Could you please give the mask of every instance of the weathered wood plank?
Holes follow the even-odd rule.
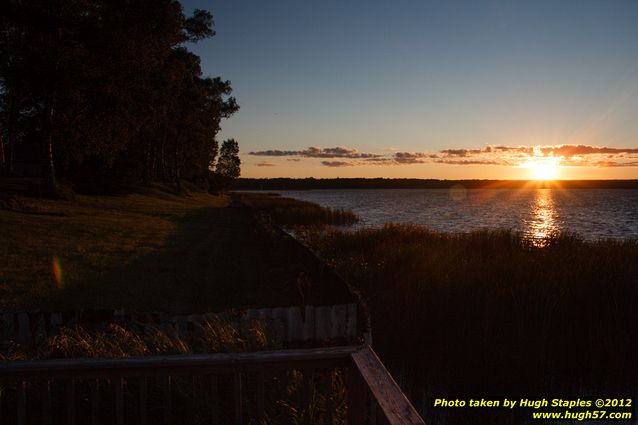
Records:
[[[42,392],[42,419],[43,417],[42,424],[45,425],[51,425],[52,396],[51,398],[51,381],[48,380],[43,383]]]
[[[288,341],[288,330],[286,326],[287,314],[286,308],[273,308],[271,311],[273,323],[274,339],[276,341]]]
[[[243,406],[242,377],[241,373],[235,373],[233,377],[233,389],[234,411],[235,425],[243,425]]]
[[[333,305],[332,308],[332,329],[331,336],[334,338],[344,337],[348,334],[346,333],[347,325],[347,305]]]
[[[315,336],[317,340],[323,340],[328,339],[332,336],[331,311],[331,307],[327,306],[322,306],[318,307],[315,307]]]
[[[75,425],[76,423],[75,395],[75,380],[71,378],[67,384],[66,392],[67,414],[67,425]]]
[[[164,420],[166,425],[172,424],[172,380],[171,376],[166,376],[165,397],[165,409]]]
[[[2,314],[3,328],[3,339],[10,340],[15,338],[14,317],[13,313],[6,312]]]
[[[365,385],[365,382],[355,366],[353,365],[348,368],[346,377],[347,395],[347,411],[348,425],[365,425],[367,417],[366,407],[366,403],[368,395],[367,392],[368,390]]]
[[[147,425],[148,421],[148,385],[147,378],[143,377],[140,381],[140,425]]]
[[[357,337],[357,323],[358,307],[356,303],[352,303],[347,305],[347,315],[346,336],[352,338]]]
[[[218,377],[215,375],[211,375],[211,398],[210,402],[212,419],[212,423],[215,424],[220,423],[220,409],[219,386]]]
[[[259,371],[266,367],[274,369],[287,369],[316,363],[322,367],[344,366],[350,362],[349,355],[358,349],[355,345],[311,349],[281,350],[254,352],[192,355],[162,356],[110,359],[58,359],[39,361],[22,361],[0,362],[0,381],[14,381],[27,378],[32,379],[64,377],[113,376],[136,376],[164,374],[182,374],[233,373],[240,369],[244,371]]]
[[[326,412],[326,418],[325,423],[331,425],[332,425],[334,421],[333,417],[335,410],[334,397],[335,393],[333,389],[333,377],[334,379],[333,371],[323,371],[322,376],[322,382],[321,389],[326,396],[326,404],[325,408]]]
[[[32,338],[30,328],[30,323],[29,316],[26,312],[22,312],[17,315],[18,325],[18,334],[17,339],[18,343],[24,346],[31,346],[32,342]]]
[[[257,400],[257,419],[260,423],[265,417],[265,380],[263,371],[256,374],[256,380],[257,392],[256,396]]]
[[[17,388],[17,421],[18,425],[26,425],[27,418],[26,417],[26,382],[20,382]]]
[[[311,393],[313,382],[313,369],[301,369],[302,377],[301,388],[300,392],[301,404],[304,412],[303,417],[303,425],[310,425],[310,419]]]
[[[394,380],[385,367],[370,347],[367,347],[363,349],[353,353],[351,357],[356,368],[372,395],[390,425],[397,425],[404,424],[408,425],[421,424],[426,424],[403,393],[398,385]]]
[[[34,342],[35,346],[40,345],[46,342],[47,338],[47,325],[44,314],[40,313],[37,317],[37,324],[34,330]]]
[[[287,336],[288,341],[299,341],[303,340],[303,323],[301,315],[301,311],[299,307],[290,307],[286,309],[287,316],[286,314],[287,328],[288,331]]]
[[[91,425],[99,425],[100,411],[99,381],[100,380],[96,379],[91,382],[90,392],[91,394]]]
[[[48,333],[50,334],[58,331],[59,328],[63,325],[63,321],[62,314],[60,313],[51,313],[49,319],[49,324],[50,328]]]
[[[305,308],[303,326],[303,332],[302,339],[305,341],[310,341],[315,339],[316,332],[315,331],[315,308],[311,306],[306,306]]]
[[[115,387],[115,399],[116,421],[116,425],[124,425],[124,412],[123,391],[124,383],[123,378],[119,377],[114,381]]]

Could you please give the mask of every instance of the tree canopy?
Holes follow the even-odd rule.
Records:
[[[222,176],[229,179],[237,179],[240,175],[240,166],[241,162],[239,156],[239,147],[237,142],[233,139],[228,139],[223,142],[221,149],[220,156],[217,165],[217,173]]]
[[[239,109],[229,81],[203,76],[199,57],[188,50],[188,45],[214,35],[212,14],[198,9],[189,17],[185,16],[181,4],[174,0],[27,0],[9,1],[0,14],[0,135],[4,154],[0,158],[5,171],[12,171],[16,157],[28,147],[38,156],[41,172],[53,181],[56,173],[82,186],[95,187],[108,186],[122,182],[148,182],[156,180],[177,182],[181,179],[204,180],[214,168],[218,151],[217,136],[222,118],[227,118]]]

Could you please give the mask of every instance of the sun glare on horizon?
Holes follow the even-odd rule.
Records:
[[[558,175],[559,169],[557,158],[553,157],[544,157],[542,158],[535,158],[524,164],[523,167],[530,169],[531,173],[531,178],[534,180],[544,180],[544,181],[556,179]]]

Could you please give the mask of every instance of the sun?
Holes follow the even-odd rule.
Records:
[[[546,157],[542,158],[536,158],[531,160],[523,166],[530,169],[534,180],[544,180],[544,181],[556,179],[559,170],[557,158],[553,157]]]

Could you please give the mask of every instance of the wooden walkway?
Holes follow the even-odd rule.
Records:
[[[149,424],[149,379],[161,377],[164,384],[162,416],[166,424],[175,423],[172,383],[182,376],[212,376],[209,398],[204,402],[213,410],[220,405],[215,397],[219,392],[216,376],[232,376],[232,411],[230,424],[240,425],[264,418],[266,396],[263,383],[264,374],[290,370],[313,371],[305,376],[313,377],[321,371],[340,369],[346,374],[347,410],[347,423],[356,425],[375,424],[397,425],[402,424],[425,424],[380,361],[370,346],[365,345],[278,351],[116,359],[73,359],[7,362],[0,364],[0,384],[5,388],[0,397],[2,422],[24,425],[40,418],[42,423],[99,424],[107,410],[117,425],[125,425],[125,413],[134,410],[139,414],[133,423]],[[61,380],[65,385],[64,409],[52,409],[52,384]],[[105,405],[98,383],[101,379],[115,384],[115,394],[110,405]],[[247,412],[249,394],[246,377],[252,374],[257,377],[255,400],[252,405],[257,407]],[[78,392],[78,382],[90,382],[90,395]],[[138,390],[133,402],[127,397],[128,405],[124,403],[124,392],[130,393],[131,388]],[[91,399],[82,417],[78,404],[80,399],[85,399]],[[332,423],[331,412],[327,412],[328,423]],[[40,407],[33,410],[34,403],[36,399]],[[38,388],[39,392],[33,395],[32,388]],[[10,402],[11,408],[7,409],[7,398]],[[218,410],[213,417],[220,418]],[[186,421],[181,416],[179,422]]]

